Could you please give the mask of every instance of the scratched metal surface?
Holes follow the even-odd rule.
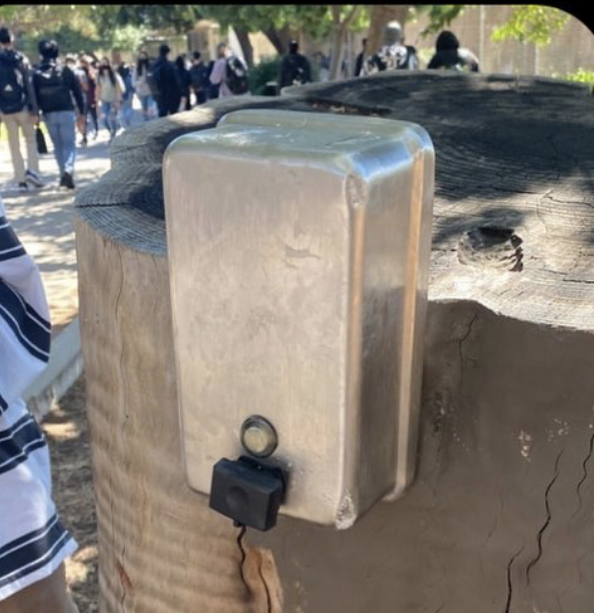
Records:
[[[165,196],[176,354],[185,464],[190,486],[208,494],[214,463],[222,457],[236,458],[241,452],[238,429],[250,414],[261,414],[274,424],[281,443],[270,461],[286,468],[290,478],[282,513],[345,529],[386,494],[396,498],[412,480],[417,446],[418,415],[433,193],[433,150],[427,134],[416,125],[382,119],[252,110],[227,115],[219,127],[179,138],[170,145],[164,160]]]

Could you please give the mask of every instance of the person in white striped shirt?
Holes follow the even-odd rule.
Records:
[[[48,307],[38,268],[23,247],[6,218],[4,208],[0,200],[0,612],[5,613],[78,613],[66,586],[63,561],[77,549],[77,543],[59,521],[51,494],[51,476],[47,443],[39,426],[20,397],[26,388],[49,361],[51,333]]]

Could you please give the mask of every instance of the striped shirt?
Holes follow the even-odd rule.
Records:
[[[51,495],[51,480],[49,456],[46,440],[34,417],[30,414],[20,397],[25,389],[44,368],[49,360],[51,333],[49,310],[38,269],[21,244],[6,218],[4,207],[0,200],[0,602],[22,589],[52,574],[68,556],[76,550],[77,544],[59,522]]]

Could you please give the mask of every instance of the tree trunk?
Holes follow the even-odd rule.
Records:
[[[331,61],[329,75],[329,81],[334,81],[339,79],[344,47],[344,29],[340,26],[333,27],[331,54]]]
[[[342,62],[344,50],[346,35],[349,26],[359,9],[358,6],[353,7],[349,13],[341,20],[342,5],[335,5],[331,7],[333,18],[332,48],[331,55],[331,64],[329,74],[329,81],[333,81],[339,79],[341,75]]]
[[[594,118],[587,86],[532,78],[402,73],[300,87],[296,95],[279,98],[242,97],[218,100],[196,110],[152,122],[118,137],[112,145],[112,171],[76,196],[81,326],[99,527],[101,613],[184,613],[191,611],[242,613],[381,613],[435,611],[450,613],[549,611],[591,612],[594,587],[594,552],[591,545],[594,511],[594,482],[592,475],[594,372],[594,184]],[[237,529],[208,509],[206,498],[189,490],[182,475],[162,194],[162,160],[165,147],[179,135],[213,126],[220,116],[232,110],[257,107],[360,114],[420,123],[432,137],[438,159],[417,479],[399,501],[379,504],[347,531],[338,532],[285,517],[268,534],[251,533],[239,544]]]
[[[373,5],[371,9],[370,20],[370,24],[367,38],[366,53],[373,56],[381,47],[382,43],[382,32],[385,25],[389,22],[395,20],[399,21],[404,31],[406,21],[409,11],[410,5]]]
[[[297,38],[297,34],[287,26],[283,26],[280,30],[275,28],[270,28],[263,31],[263,32],[267,37],[280,55],[284,55],[288,53],[289,43],[292,38]]]
[[[234,31],[240,44],[243,54],[245,60],[248,68],[253,67],[254,63],[254,54],[253,47],[250,40],[248,31],[237,27],[233,27]]]
[[[283,47],[283,43],[280,36],[278,31],[274,28],[270,28],[263,30],[263,32],[269,40],[276,50],[279,55],[284,55],[285,51]]]

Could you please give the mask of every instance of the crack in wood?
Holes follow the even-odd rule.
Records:
[[[478,312],[474,311],[472,318],[468,324],[467,330],[465,334],[458,342],[458,351],[460,363],[460,382],[462,386],[464,377],[464,373],[463,348],[463,344],[465,343],[472,333],[475,323],[478,318]]]
[[[507,593],[506,602],[505,606],[504,613],[510,613],[511,604],[513,593],[513,586],[511,576],[511,572],[512,566],[517,557],[520,555],[524,548],[522,547],[514,554],[510,560],[507,565],[506,577],[507,579]]]
[[[583,475],[577,485],[576,490],[577,495],[578,499],[578,507],[574,516],[581,510],[582,504],[581,492],[581,488],[588,476],[587,466],[593,454],[594,450],[594,433],[590,438],[589,446],[589,450],[587,455],[582,464],[583,471]]]
[[[263,574],[262,569],[262,560],[260,560],[260,564],[258,566],[258,572],[263,585],[265,590],[267,607],[266,613],[272,613],[272,601],[269,588],[266,580]]]
[[[240,577],[249,595],[252,592],[245,578],[244,570],[244,566],[246,558],[246,552],[243,545],[243,539],[248,528],[245,525],[240,528],[237,538],[237,544],[241,554],[241,559],[239,567]]]
[[[535,565],[542,557],[543,552],[542,545],[543,536],[549,525],[552,519],[552,515],[550,507],[550,502],[549,498],[550,492],[559,475],[559,463],[563,453],[563,448],[557,456],[554,468],[554,475],[546,488],[544,497],[545,499],[546,519],[543,525],[538,532],[537,537],[538,552],[536,557],[532,559],[526,568],[526,585],[530,586],[530,572]]]

